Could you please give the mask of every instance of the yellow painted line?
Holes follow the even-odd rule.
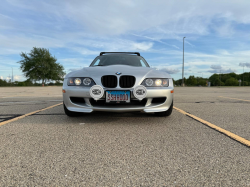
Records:
[[[26,117],[31,115],[45,110],[50,109],[57,106],[64,104],[62,103],[58,103],[60,104],[53,105],[49,107],[42,109],[32,112],[28,113],[18,117],[5,121],[4,122],[0,122],[0,126],[4,125],[8,123],[13,122]]]
[[[246,100],[235,98],[226,97],[222,96],[217,96],[220,97],[230,99],[238,100],[250,102],[250,100]]]
[[[226,130],[219,127],[198,117],[188,113],[176,107],[174,107],[174,109],[185,115],[186,115],[204,124],[218,131],[235,140],[245,145],[250,147],[250,141],[239,136]]]

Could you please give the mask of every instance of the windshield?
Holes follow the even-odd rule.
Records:
[[[90,66],[101,66],[118,65],[125,65],[141,67],[149,67],[148,63],[140,56],[130,55],[102,55],[104,56],[99,56],[92,62]]]

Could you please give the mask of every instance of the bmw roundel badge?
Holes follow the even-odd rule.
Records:
[[[119,72],[116,72],[116,75],[121,75],[123,73]]]

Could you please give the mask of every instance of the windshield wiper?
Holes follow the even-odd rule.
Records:
[[[96,66],[105,66],[103,65],[93,65]]]

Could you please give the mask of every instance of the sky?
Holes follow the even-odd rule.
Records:
[[[103,1],[89,0],[45,0],[41,1],[19,0],[2,0],[0,8],[0,79],[9,79],[12,75],[12,67],[15,81],[27,80],[23,75],[17,62],[21,60],[20,53],[24,52],[28,53],[34,47],[41,47],[49,49],[52,55],[56,57],[58,62],[64,66],[66,73],[78,69],[89,66],[93,59],[102,51],[123,52],[139,52],[146,59],[150,66],[168,72],[175,79],[180,79],[182,75],[183,45],[183,37],[185,37],[185,77],[192,75],[208,78],[214,73],[225,73],[234,72],[238,74],[244,71],[250,72],[250,0],[187,0],[157,0],[153,1],[141,0],[107,0]]]

